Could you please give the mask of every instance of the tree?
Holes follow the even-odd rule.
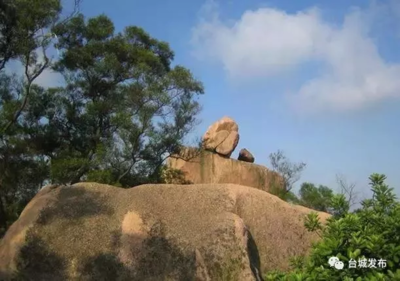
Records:
[[[24,60],[28,61],[31,57],[33,51],[44,43],[42,34],[39,31],[49,26],[57,20],[61,10],[61,6],[60,1],[56,0],[18,0],[14,1],[8,0],[3,0],[0,5],[0,30],[1,34],[0,41],[0,70],[4,69],[6,63],[12,59],[22,56]]]
[[[330,211],[332,196],[333,198],[333,191],[329,188],[325,186],[321,185],[317,187],[313,184],[307,182],[302,184],[299,193],[299,204],[312,209],[319,211],[326,212]]]
[[[300,178],[301,173],[307,165],[304,163],[294,163],[289,160],[286,156],[283,151],[279,150],[278,151],[269,155],[270,161],[272,168],[272,170],[276,172],[280,175],[282,180],[283,188],[276,188],[275,193],[279,193],[277,195],[283,199],[288,197],[292,198],[293,194],[291,192],[293,186]]]
[[[398,266],[400,259],[400,238],[399,234],[400,224],[400,205],[392,189],[385,184],[386,176],[379,174],[374,174],[369,177],[373,198],[362,201],[362,208],[353,213],[349,212],[349,205],[344,195],[340,194],[336,196],[333,206],[337,212],[330,218],[325,226],[320,223],[316,213],[308,214],[305,225],[309,231],[316,231],[323,238],[314,245],[308,258],[300,257],[295,259],[293,271],[286,273],[276,272],[270,273],[266,276],[267,280],[359,280],[400,280],[400,270]],[[328,260],[334,256],[344,263],[344,267],[341,271],[329,265]],[[351,265],[363,262],[371,263],[375,260],[376,268],[348,267]]]
[[[179,152],[185,137],[198,122],[196,117],[200,109],[196,97],[204,92],[201,82],[195,79],[189,70],[181,66],[170,66],[175,55],[167,43],[157,40],[138,27],[128,25],[123,32],[116,33],[112,21],[104,15],[85,20],[80,14],[66,20],[59,20],[60,4],[57,0],[31,1],[39,7],[31,8],[32,13],[26,13],[26,6],[16,5],[27,1],[20,0],[9,2],[18,19],[13,31],[6,34],[16,46],[11,54],[6,47],[0,55],[0,61],[5,67],[0,74],[0,235],[18,216],[24,206],[44,183],[68,184],[84,181],[94,181],[128,187],[144,183],[161,181],[164,160],[171,154]],[[65,80],[63,87],[53,88],[39,87],[34,80],[50,67],[63,76]],[[57,34],[56,46],[60,52],[60,60],[52,62],[46,55],[46,49],[53,42],[50,36],[40,36],[42,29],[51,30],[47,34]],[[24,79],[4,71],[8,62],[14,59],[20,59],[25,69]],[[25,34],[29,40],[20,40],[20,34]],[[23,14],[27,23],[20,25]],[[24,33],[18,30],[22,27],[29,30]],[[26,41],[33,42],[27,49]]]
[[[64,52],[54,69],[63,74],[68,83],[66,87],[53,91],[54,102],[59,113],[45,116],[49,121],[49,126],[67,138],[59,139],[62,148],[51,155],[51,178],[53,182],[70,183],[86,180],[110,183],[128,187],[151,181],[157,183],[162,164],[169,155],[178,151],[182,144],[182,140],[191,130],[196,123],[196,116],[200,109],[198,102],[194,100],[195,95],[204,93],[202,84],[193,78],[190,71],[181,66],[170,67],[174,55],[167,43],[158,41],[150,36],[141,28],[130,26],[120,33],[115,33],[113,23],[104,15],[84,21],[84,16],[80,15],[65,25],[57,26],[54,30],[59,39],[58,47]]]
[[[50,43],[49,37],[41,31],[58,22],[61,9],[60,1],[54,0],[36,0],[32,1],[24,0],[5,0],[0,3],[0,129],[0,237],[12,221],[17,218],[21,209],[42,184],[46,174],[46,169],[42,157],[34,153],[30,148],[30,143],[27,137],[31,131],[22,120],[22,118],[30,104],[30,100],[35,91],[41,90],[33,83],[41,73],[50,66],[50,61],[46,56],[45,51]],[[16,75],[11,75],[5,71],[8,61],[17,60],[21,63],[24,70],[23,78]],[[39,60],[39,51],[43,58]]]

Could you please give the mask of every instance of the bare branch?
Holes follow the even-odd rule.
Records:
[[[74,0],[74,5],[73,10],[66,18],[56,24],[61,24],[61,25],[66,23],[78,14],[80,11],[79,7],[83,1],[84,0]]]
[[[50,65],[50,61],[46,54],[46,51],[45,42],[42,42],[41,46],[44,62],[45,63],[37,65],[32,73],[29,72],[30,63],[30,59],[32,52],[27,53],[25,56],[26,61],[25,64],[25,74],[27,81],[25,88],[25,96],[18,110],[15,112],[13,117],[2,130],[2,134],[6,132],[18,119],[22,112],[25,108],[26,106],[31,93],[31,88],[34,81],[40,75],[41,75],[44,70]]]
[[[355,190],[356,184],[354,183],[348,183],[346,179],[343,175],[337,174],[336,177],[336,181],[339,186],[340,190],[340,194],[342,194],[346,196],[348,202],[350,207],[351,207],[358,203],[357,200],[358,194]]]

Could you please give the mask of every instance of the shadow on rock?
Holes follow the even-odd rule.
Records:
[[[128,281],[132,279],[129,269],[125,267],[123,263],[122,264],[116,255],[111,253],[112,254],[103,254],[93,257],[88,258],[84,263],[81,273],[85,277],[80,280],[91,281],[124,280]]]
[[[89,216],[97,216],[103,214],[111,216],[114,211],[107,204],[107,198],[104,198],[100,193],[77,187],[71,187],[61,187],[57,196],[57,202],[43,209],[40,214],[38,221],[39,224],[46,224],[51,223],[52,220],[56,218],[64,218],[72,221]],[[75,208],[78,204],[79,208]]]
[[[263,278],[261,272],[260,273],[261,264],[259,252],[255,241],[250,231],[248,233],[247,249],[250,262],[251,269],[253,273],[257,280],[263,280]]]
[[[51,251],[44,241],[29,231],[27,235],[25,244],[20,251],[17,263],[17,273],[9,280],[22,281],[45,281],[50,280],[48,281],[68,280],[66,269],[66,261],[56,253]]]
[[[155,223],[146,236],[141,245],[141,249],[134,267],[127,267],[118,258],[118,248],[115,248],[115,252],[105,253],[90,257],[78,257],[80,265],[78,265],[77,271],[78,279],[72,278],[68,269],[71,265],[69,260],[67,260],[58,253],[51,250],[46,243],[37,234],[32,231],[28,231],[26,243],[21,249],[20,253],[17,259],[17,273],[10,278],[3,280],[23,281],[27,280],[32,281],[43,281],[74,280],[97,281],[115,280],[126,281],[130,280],[139,281],[156,281],[179,280],[186,281],[195,280],[196,269],[195,266],[195,254],[191,252],[186,254],[170,239],[165,238],[165,229],[163,223]],[[120,244],[116,235],[112,235],[116,246]]]
[[[156,222],[152,227],[148,233],[148,237],[143,242],[142,249],[143,249],[139,257],[135,274],[135,280],[190,280],[195,280],[196,270],[196,260],[194,250],[188,253],[184,253],[171,238],[167,239],[165,233],[165,225],[160,222]]]

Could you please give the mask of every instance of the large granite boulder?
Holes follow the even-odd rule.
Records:
[[[202,140],[204,149],[217,153],[225,157],[229,158],[236,147],[239,141],[238,125],[234,120],[228,117],[224,117],[210,126],[204,135]]]
[[[288,270],[290,257],[307,253],[312,242],[318,238],[305,230],[302,218],[312,210],[303,207],[292,206],[272,195],[250,187],[228,184],[188,185],[147,185],[126,189],[95,183],[79,183],[72,186],[48,186],[42,189],[26,207],[18,219],[9,229],[0,243],[0,280],[135,280],[139,281],[158,280],[235,280],[239,281],[260,280],[260,274],[273,269]],[[319,213],[323,221],[329,214]]]

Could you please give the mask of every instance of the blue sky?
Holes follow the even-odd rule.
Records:
[[[214,1],[186,0],[84,0],[80,10],[88,17],[104,13],[113,20],[118,31],[129,25],[139,25],[157,39],[166,40],[175,52],[175,63],[190,68],[194,75],[204,83],[206,93],[201,99],[202,106],[201,123],[191,137],[200,137],[210,124],[224,116],[229,116],[239,123],[240,142],[232,157],[236,157],[240,148],[246,148],[254,154],[256,163],[269,166],[268,155],[281,148],[291,160],[308,163],[300,182],[307,181],[336,188],[335,175],[342,174],[351,182],[355,182],[361,198],[369,196],[368,177],[373,171],[386,174],[390,185],[396,187],[396,192],[400,195],[400,54],[400,4],[390,0],[370,2],[363,0],[312,1],[308,0],[289,1],[227,0]]]

